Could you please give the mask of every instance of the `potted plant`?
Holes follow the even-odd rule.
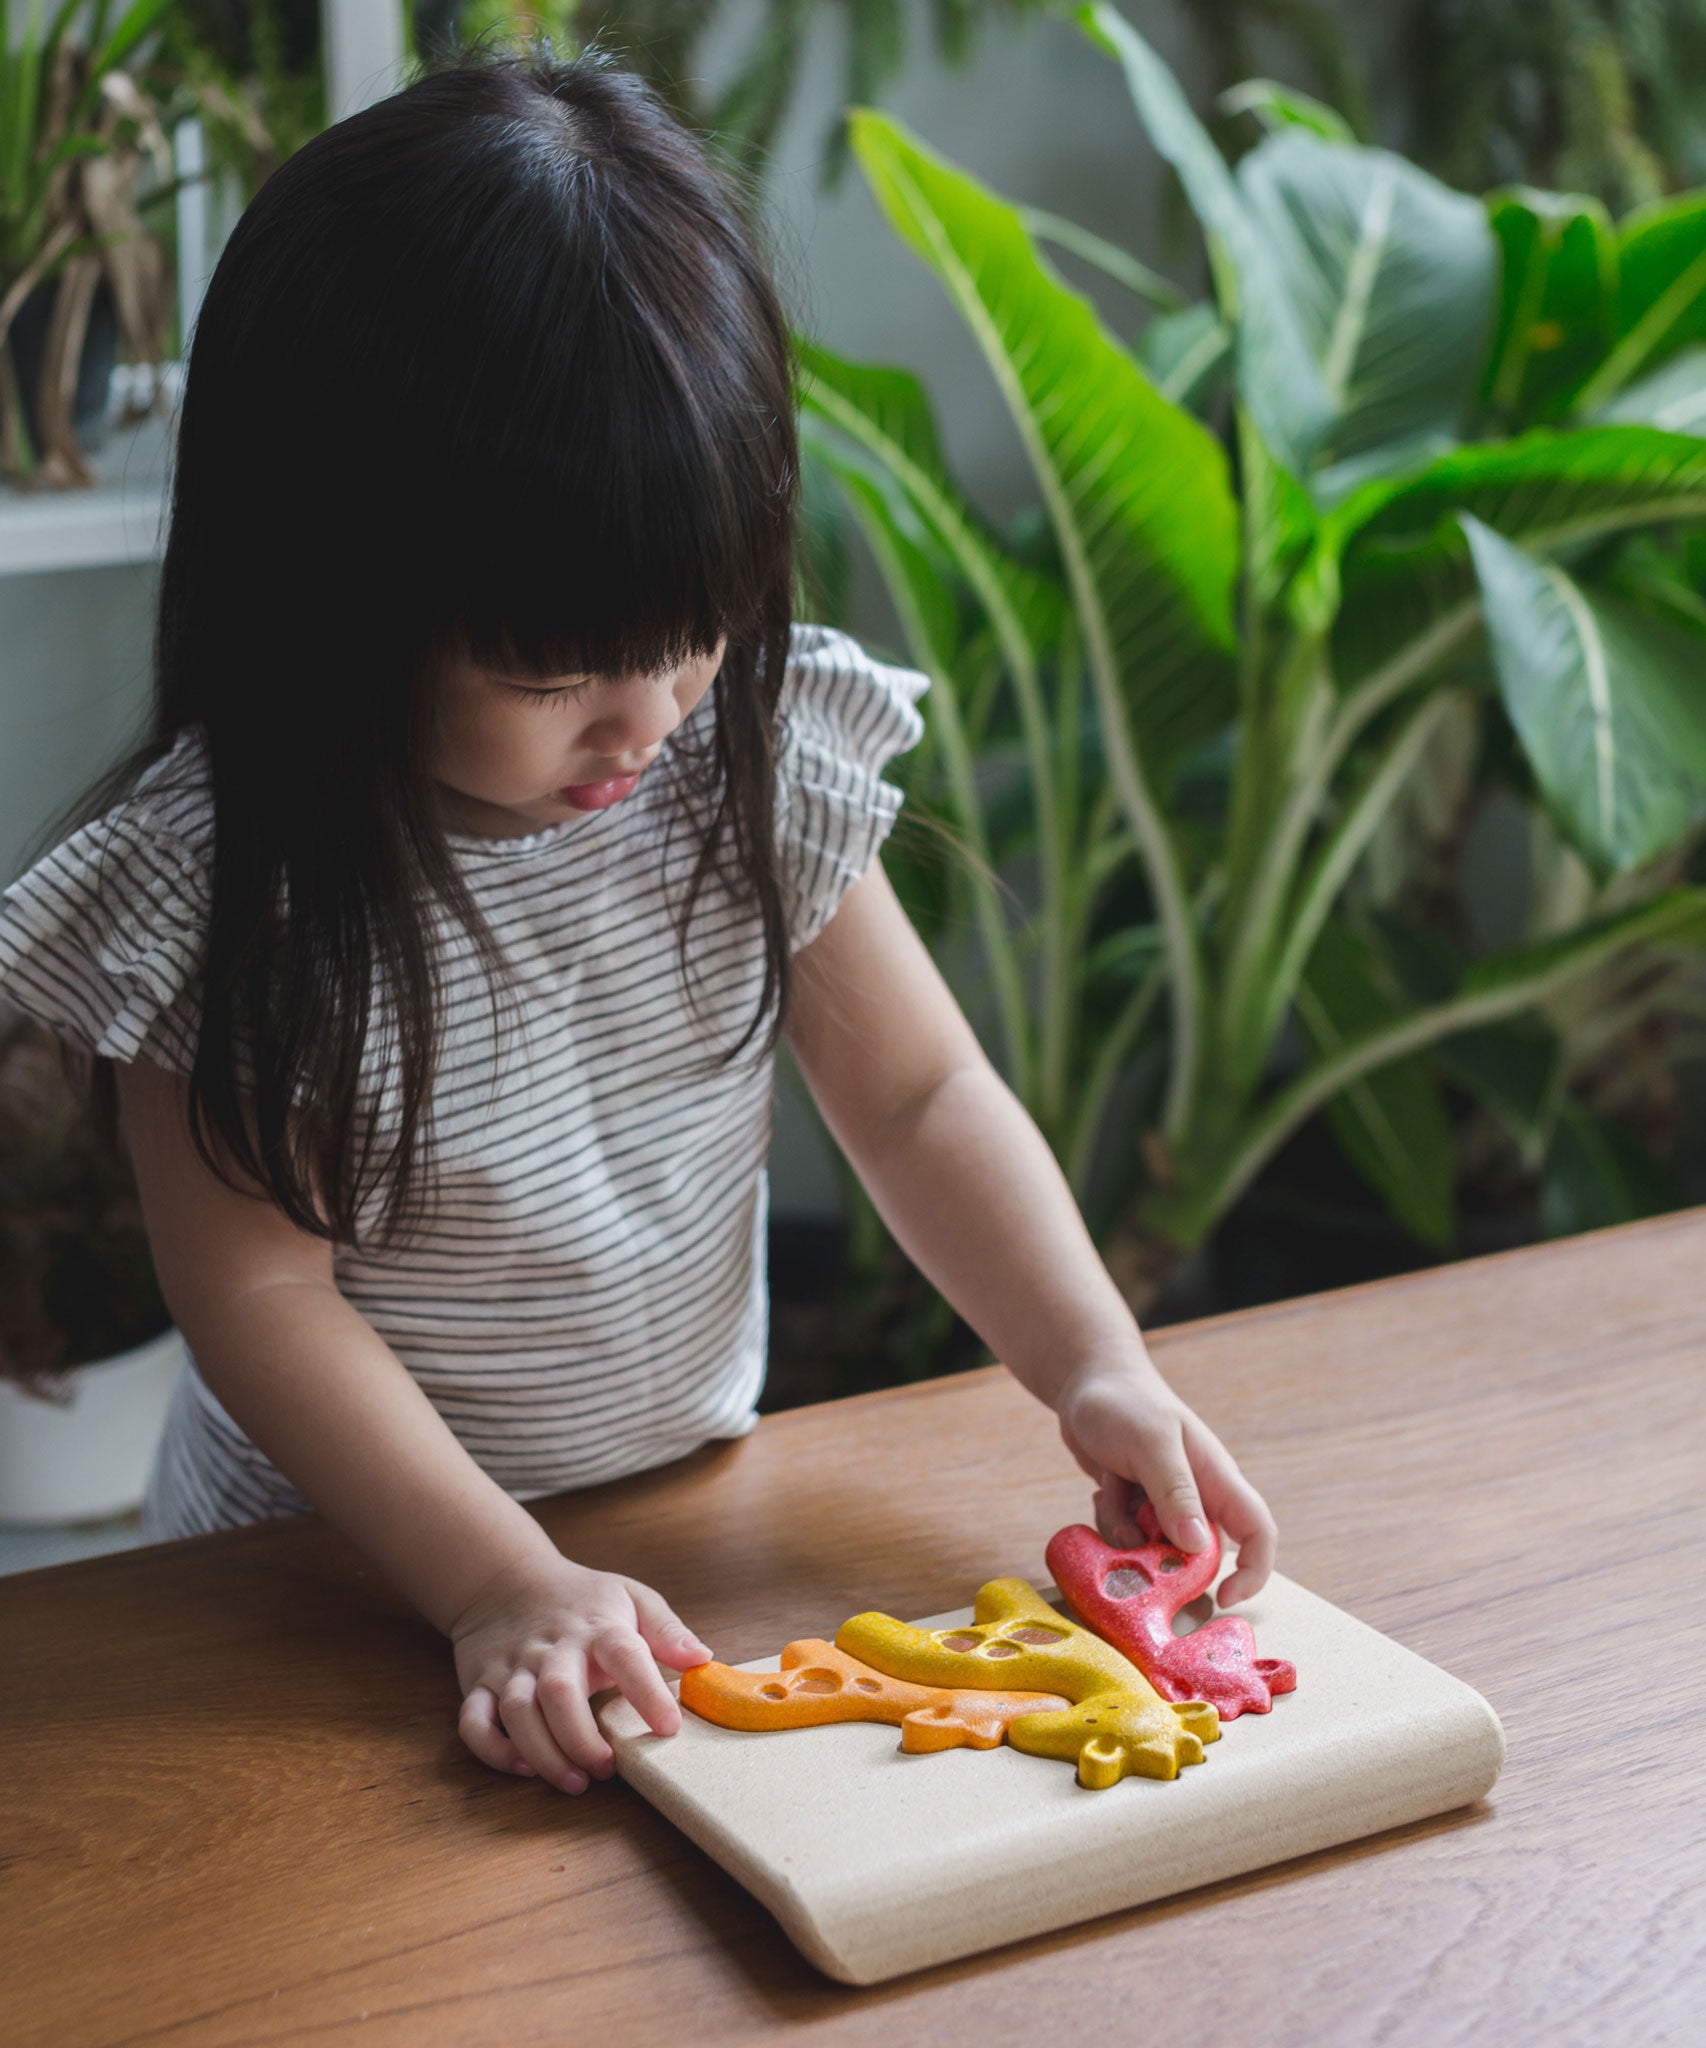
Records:
[[[1240,95],[1271,132],[1231,170],[1154,54],[1116,9],[1078,7],[1084,32],[1124,69],[1141,120],[1204,225],[1215,300],[1157,311],[1134,348],[1115,336],[1037,246],[1055,240],[1155,295],[1124,253],[999,199],[869,108],[852,113],[852,147],[880,208],[947,289],[987,359],[1035,472],[1043,519],[997,533],[958,492],[918,379],[803,343],[807,451],[836,476],[884,574],[914,662],[931,674],[927,740],[903,766],[973,848],[943,929],[976,932],[995,1057],[1055,1150],[1134,1306],[1211,1236],[1287,1145],[1322,1115],[1355,1170],[1415,1238],[1455,1243],[1456,1138],[1447,1096],[1470,1097],[1562,1174],[1617,1160],[1592,1075],[1609,1042],[1688,1008],[1705,942],[1706,715],[1695,687],[1706,631],[1687,534],[1706,520],[1706,349],[1699,348],[1706,199],[1689,193],[1611,223],[1591,201],[1522,189],[1477,198],[1450,190],[1391,152],[1358,146],[1333,111],[1256,81]],[[1423,765],[1466,724],[1535,822],[1528,923],[1511,944],[1459,946],[1375,900],[1366,857]],[[999,867],[1014,852],[1035,863],[1037,911],[1014,927]],[[1124,1181],[1096,1200],[1097,1157],[1125,1154]]]
[[[63,0],[44,29],[42,0],[32,0],[21,26],[9,8],[0,24],[0,475],[29,488],[88,486],[96,482],[82,445],[104,416],[113,355],[156,365],[165,353],[165,267],[160,246],[138,216],[138,185],[144,165],[152,162],[161,182],[155,197],[171,192],[171,151],[154,105],[122,63],[176,0],[135,0],[111,26],[112,0],[91,0],[86,44],[71,32],[76,0]],[[142,418],[159,400],[157,379],[144,405],[127,396],[123,424]],[[98,354],[85,375],[84,358],[94,316]]]
[[[0,1028],[0,1523],[53,1523],[97,1519],[125,1512],[139,1505],[172,1384],[185,1354],[155,1278],[135,1183],[123,1155],[105,1142],[68,1078],[57,1041],[30,1019],[17,1019]]]

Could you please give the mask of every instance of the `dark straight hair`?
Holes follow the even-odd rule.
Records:
[[[679,125],[648,86],[600,49],[563,61],[540,39],[524,49],[469,48],[310,141],[271,175],[238,221],[207,288],[188,356],[156,627],[152,738],[101,782],[97,809],[197,724],[205,731],[215,820],[205,971],[188,1113],[198,1151],[232,1185],[258,1181],[298,1226],[336,1242],[396,1241],[423,1220],[430,1091],[441,1040],[440,977],[429,906],[446,904],[487,961],[495,1001],[504,963],[448,848],[428,764],[438,677],[456,656],[511,676],[650,674],[726,642],[706,744],[676,728],[674,783],[700,844],[676,930],[684,979],[692,911],[714,871],[758,914],[766,957],[762,996],[730,1062],[772,1016],[763,1051],[775,1050],[789,996],[789,945],[774,845],[778,707],[791,630],[798,479],[795,358],[748,190]],[[381,1148],[361,1084],[377,1051],[390,1063],[396,1129]],[[117,1097],[109,1062],[94,1081],[109,1126]]]

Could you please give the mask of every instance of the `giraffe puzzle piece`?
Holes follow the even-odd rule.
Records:
[[[1256,1657],[1254,1631],[1243,1617],[1219,1616],[1182,1638],[1172,1631],[1173,1616],[1212,1584],[1220,1557],[1220,1539],[1211,1526],[1209,1545],[1202,1552],[1185,1553],[1163,1540],[1153,1506],[1147,1500],[1138,1507],[1139,1526],[1148,1541],[1132,1550],[1113,1550],[1094,1529],[1080,1523],[1058,1531],[1046,1547],[1046,1563],[1057,1585],[1081,1620],[1135,1663],[1161,1695],[1168,1700],[1203,1699],[1212,1703],[1222,1719],[1232,1720],[1245,1711],[1270,1713],[1274,1695],[1296,1689],[1296,1667],[1286,1660]]]
[[[1002,1741],[1012,1720],[1023,1714],[1068,1707],[1066,1698],[1044,1693],[971,1691],[914,1685],[874,1670],[821,1639],[799,1639],[782,1650],[780,1673],[743,1671],[715,1661],[688,1669],[680,1676],[680,1703],[717,1725],[746,1730],[764,1730],[866,1720],[900,1725],[903,1749],[917,1754],[959,1747],[991,1749]]]
[[[976,1594],[973,1624],[927,1631],[874,1611],[854,1616],[837,1631],[836,1645],[879,1671],[920,1684],[983,1688],[1008,1683],[1064,1695],[1071,1704],[1063,1709],[1023,1713],[1006,1728],[1010,1745],[1026,1753],[1076,1762],[1081,1785],[1102,1790],[1129,1773],[1172,1780],[1183,1765],[1201,1762],[1205,1745],[1220,1735],[1215,1709],[1203,1700],[1168,1704],[1116,1648],[1055,1611],[1021,1578],[988,1581]]]

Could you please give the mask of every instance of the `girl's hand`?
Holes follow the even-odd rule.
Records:
[[[1210,1429],[1174,1394],[1139,1343],[1131,1352],[1087,1362],[1069,1375],[1055,1404],[1063,1442],[1096,1485],[1096,1525],[1104,1540],[1120,1549],[1136,1548],[1143,1540],[1135,1519],[1138,1503],[1150,1499],[1167,1540],[1188,1553],[1203,1550],[1209,1541],[1205,1512],[1238,1547],[1238,1564],[1219,1589],[1218,1604],[1226,1607],[1259,1591],[1271,1570],[1277,1543],[1276,1523],[1262,1498],[1243,1477],[1234,1459]]]
[[[669,1736],[681,1728],[680,1710],[653,1661],[681,1670],[706,1662],[714,1654],[687,1629],[657,1592],[631,1577],[587,1569],[566,1558],[529,1555],[490,1580],[449,1630],[464,1696],[459,1735],[475,1756],[497,1769],[545,1778],[572,1794],[582,1793],[592,1776],[610,1777],[615,1755],[597,1726],[588,1700],[593,1693],[618,1686],[655,1733]]]

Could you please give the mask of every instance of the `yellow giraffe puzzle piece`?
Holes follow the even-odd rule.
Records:
[[[1060,1694],[1075,1704],[1063,1710],[1022,1715],[1008,1724],[1008,1742],[1025,1753],[1076,1762],[1081,1785],[1102,1790],[1128,1774],[1173,1779],[1181,1766],[1203,1761],[1204,1745],[1219,1738],[1219,1717],[1212,1705],[1202,1701],[1166,1702],[1120,1651],[1051,1608],[1025,1580],[1005,1577],[987,1582],[976,1594],[973,1623],[928,1632],[876,1611],[853,1616],[836,1632],[835,1647],[896,1678],[946,1688],[988,1687]]]

